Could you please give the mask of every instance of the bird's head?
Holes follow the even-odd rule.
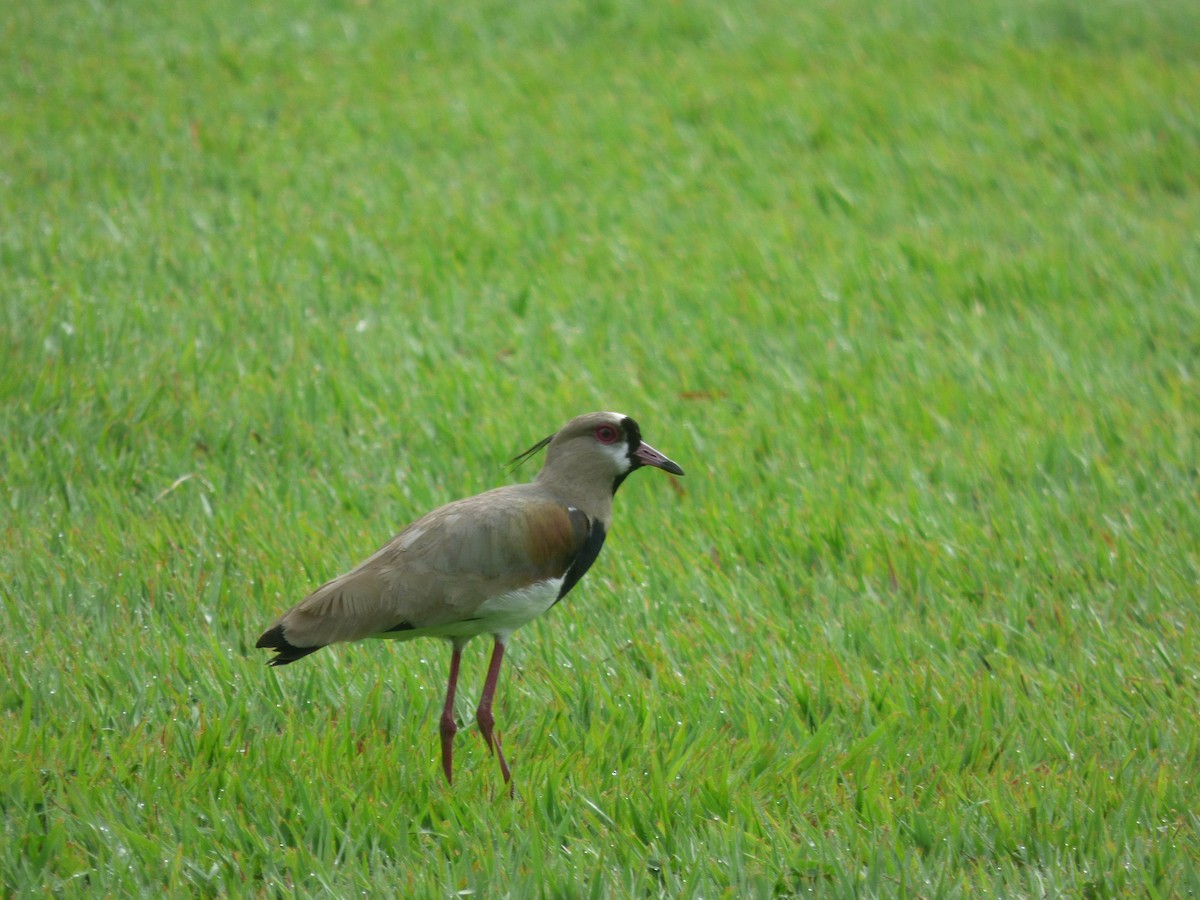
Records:
[[[546,461],[539,478],[601,479],[611,484],[614,493],[630,472],[644,466],[652,466],[678,476],[685,474],[680,466],[642,440],[641,432],[637,422],[628,416],[614,412],[595,412],[576,417],[552,435],[542,440],[514,459],[518,465],[545,447],[547,451]]]

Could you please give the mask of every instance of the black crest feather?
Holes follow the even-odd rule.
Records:
[[[509,461],[509,471],[514,471],[529,459],[547,446],[553,438],[554,434],[551,435],[541,440]]]

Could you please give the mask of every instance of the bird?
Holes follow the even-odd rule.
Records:
[[[486,634],[493,639],[492,654],[476,712],[476,723],[489,750],[497,757],[504,783],[511,786],[511,772],[496,732],[493,705],[500,669],[511,634],[564,599],[597,559],[611,525],[613,496],[629,474],[640,467],[653,467],[681,477],[683,468],[643,441],[637,421],[617,412],[592,412],[575,418],[513,459],[514,468],[545,449],[545,463],[531,482],[503,486],[440,506],[404,528],[384,546],[352,570],[324,584],[279,617],[258,639],[255,647],[276,652],[268,666],[288,665],[332,644],[370,639],[411,640],[430,636],[450,641],[451,651],[447,689],[439,723],[442,770],[447,783],[453,785],[453,742],[457,729],[454,706],[463,648],[473,637]]]

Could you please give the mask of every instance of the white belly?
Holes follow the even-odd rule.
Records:
[[[473,625],[478,626],[478,633],[493,633],[505,640],[509,633],[541,615],[554,604],[563,580],[558,578],[539,583],[492,598],[481,605],[475,612]]]
[[[541,582],[491,598],[480,606],[467,618],[438,625],[376,633],[371,638],[404,641],[425,637],[439,637],[453,640],[468,639],[481,634],[493,634],[504,643],[512,632],[542,614],[554,604],[562,584],[562,577]]]

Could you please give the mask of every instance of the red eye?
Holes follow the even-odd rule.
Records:
[[[602,425],[597,427],[594,433],[597,440],[603,443],[607,444],[615,442],[618,438],[619,434],[617,428],[611,425]]]

